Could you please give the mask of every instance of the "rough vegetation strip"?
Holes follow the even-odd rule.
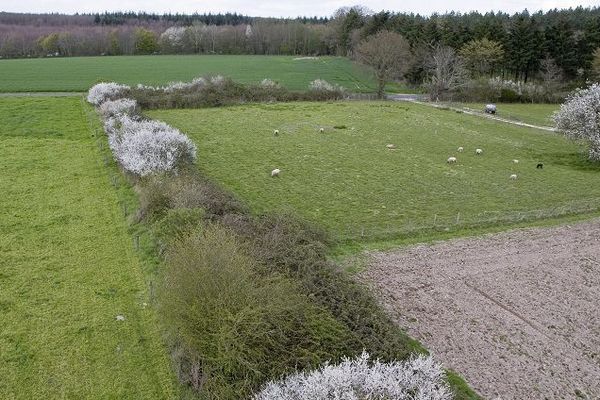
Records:
[[[385,253],[370,253],[371,261],[360,277],[375,286],[381,300],[403,328],[427,345],[434,355],[460,372],[475,389],[487,398],[542,398],[553,399],[576,398],[592,399],[600,396],[600,366],[598,362],[600,343],[597,309],[600,305],[598,260],[600,256],[600,220],[552,228],[526,229],[475,238],[462,239],[401,249]]]
[[[111,187],[108,174],[95,147],[80,99],[70,98],[6,98],[0,100],[0,192],[4,195],[0,207],[0,394],[5,399],[57,398],[175,398],[174,381],[152,310],[144,304],[147,300],[144,280],[115,194]]]

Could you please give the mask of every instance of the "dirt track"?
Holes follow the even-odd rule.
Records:
[[[400,325],[412,335],[423,342],[444,365],[460,372],[476,391],[488,399],[600,399],[600,219],[589,222],[553,228],[519,230],[477,238],[461,239],[429,245],[422,245],[384,253],[371,253],[372,258],[367,270],[359,276],[377,288],[383,302]]]

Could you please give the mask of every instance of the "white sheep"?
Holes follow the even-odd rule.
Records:
[[[511,180],[515,180],[517,179],[517,175],[515,174],[511,174],[510,177]]]
[[[481,155],[483,152],[483,150],[479,148],[478,147],[475,151],[476,156],[477,155]]]
[[[320,133],[323,133],[324,132],[324,128],[321,127],[319,130]]]
[[[519,162],[519,160],[518,159],[514,159],[511,161],[515,164],[518,164]]]
[[[279,134],[280,133],[278,129],[275,129],[273,132],[275,136],[278,136]]]
[[[465,149],[461,146],[462,147],[458,147],[457,151],[459,152],[463,152],[464,150]]]
[[[397,147],[393,144],[387,144],[386,147],[388,149],[394,149]]]
[[[447,160],[447,163],[456,163],[457,159],[456,157],[451,157],[453,156],[449,157]]]
[[[281,170],[277,168],[271,171],[271,177],[275,177],[280,175]]]

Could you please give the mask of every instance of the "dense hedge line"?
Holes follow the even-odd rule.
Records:
[[[159,278],[158,303],[175,369],[180,380],[189,390],[190,396],[203,399],[238,399],[252,397],[264,384],[300,370],[312,370],[328,362],[339,362],[345,357],[360,357],[365,351],[382,362],[408,359],[411,354],[427,353],[419,344],[410,338],[389,318],[366,288],[357,283],[328,259],[329,239],[323,230],[292,215],[271,214],[255,216],[234,196],[201,175],[197,170],[190,152],[175,151],[186,136],[166,125],[144,120],[139,114],[139,102],[121,101],[124,95],[159,92],[161,98],[186,94],[215,92],[218,97],[225,98],[239,87],[229,80],[214,77],[161,88],[138,87],[134,89],[112,84],[101,84],[89,92],[88,100],[97,105],[104,116],[111,149],[139,196],[139,208],[135,222],[149,230],[154,242],[152,250],[164,265]],[[156,132],[160,140],[143,151],[137,146],[115,146],[114,137],[126,142],[127,137],[143,138]],[[453,387],[457,398],[477,398],[460,380]],[[138,168],[122,161],[129,157],[144,165],[150,162],[154,169]],[[331,92],[322,82],[315,82],[311,91]],[[264,81],[260,90],[278,91],[277,85]]]

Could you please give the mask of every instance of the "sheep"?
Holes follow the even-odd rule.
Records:
[[[538,163],[536,167],[536,169],[543,169],[543,163]]]
[[[461,146],[462,147],[458,147],[457,151],[459,152],[463,152],[464,148]]]
[[[281,171],[281,170],[277,168],[271,171],[271,177],[275,177],[279,176],[279,175]]]
[[[511,161],[515,164],[518,164],[519,162],[519,160],[518,159],[514,159]]]
[[[324,132],[324,128],[321,127],[319,130],[320,133],[323,133]]]
[[[387,147],[385,148],[390,149],[396,149],[396,146],[393,144],[389,144],[385,146]]]
[[[447,160],[447,163],[456,163],[457,159],[456,157],[451,157],[453,156],[449,157]]]
[[[475,151],[476,156],[477,155],[481,155],[483,152],[483,150],[479,148],[478,147]]]
[[[278,136],[280,132],[278,131],[280,130],[276,129],[273,131],[274,136]]]
[[[517,175],[515,174],[511,174],[510,177],[511,180],[515,180],[517,179]]]
[[[496,112],[497,108],[495,104],[487,104],[484,109],[484,112],[490,114],[496,114]]]

